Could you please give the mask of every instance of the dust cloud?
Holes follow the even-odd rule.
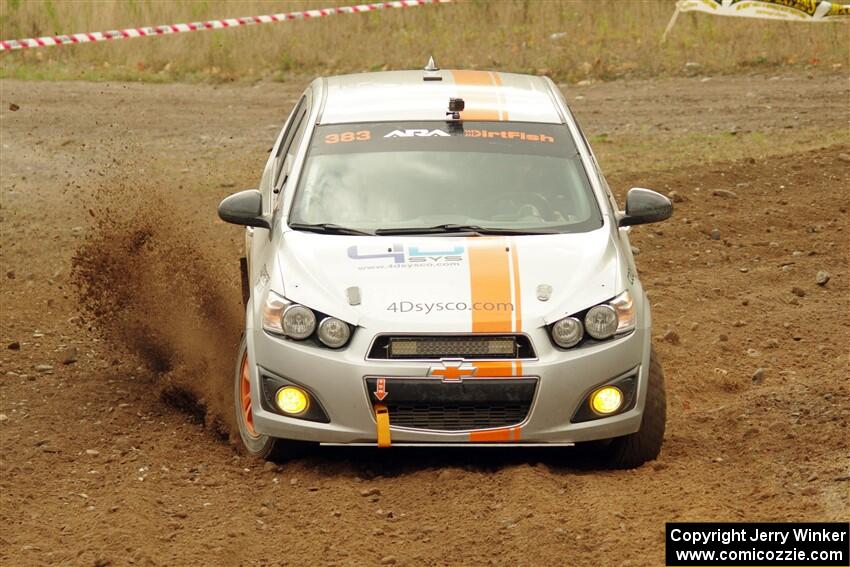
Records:
[[[220,229],[207,236],[197,226],[198,211],[182,204],[178,193],[123,182],[98,188],[88,210],[92,225],[86,238],[73,256],[73,280],[78,295],[81,323],[96,333],[117,356],[135,356],[155,377],[164,399],[203,420],[207,426],[224,436],[234,433],[232,405],[232,381],[235,355],[243,323],[243,316],[235,258],[229,246],[222,246],[224,232]]]

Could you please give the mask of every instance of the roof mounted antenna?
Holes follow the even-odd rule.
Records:
[[[442,77],[440,73],[439,74],[440,68],[436,64],[434,60],[433,56],[431,56],[423,70],[424,70],[423,81],[442,81]]]

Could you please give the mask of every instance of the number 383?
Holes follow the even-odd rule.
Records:
[[[327,144],[332,144],[359,141],[366,141],[371,139],[371,132],[363,129],[362,131],[350,131],[339,133],[326,134],[324,142]]]

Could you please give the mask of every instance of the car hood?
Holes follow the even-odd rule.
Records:
[[[611,298],[624,289],[620,252],[610,230],[601,229],[587,233],[501,237],[346,236],[290,231],[284,233],[278,255],[285,296],[291,300],[357,325],[382,331],[407,332],[518,332],[550,323],[562,317]]]

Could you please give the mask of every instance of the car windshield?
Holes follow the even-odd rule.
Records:
[[[328,125],[316,127],[288,221],[294,229],[323,231],[343,229],[383,234],[399,233],[468,231],[472,232],[537,233],[585,232],[602,226],[601,215],[570,133],[565,125],[497,122],[419,122]]]

